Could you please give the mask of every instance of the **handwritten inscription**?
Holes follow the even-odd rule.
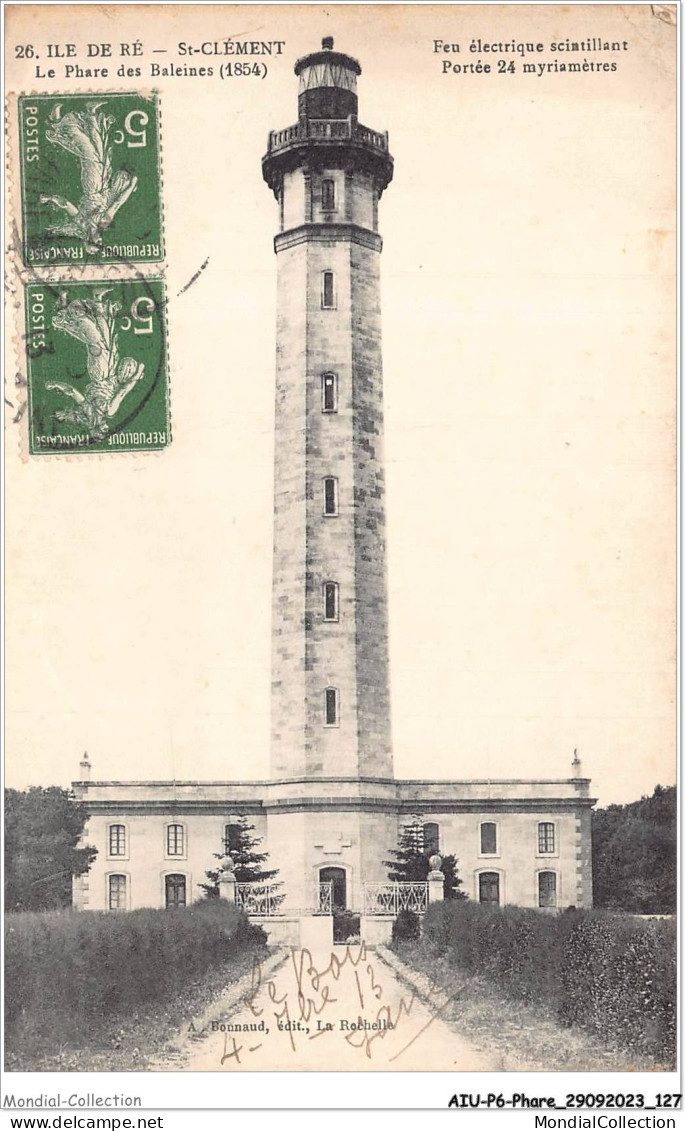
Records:
[[[382,1048],[385,1062],[396,1061],[412,1046],[453,999],[448,999],[437,1008],[431,1008],[426,1021],[426,1010],[417,1008],[418,1000],[413,992],[398,995],[395,978],[388,987],[382,966],[370,958],[364,942],[347,946],[342,954],[332,952],[325,962],[317,964],[308,948],[293,949],[286,965],[272,977],[264,978],[260,961],[254,961],[250,988],[240,1020],[231,1020],[216,1026],[222,1031],[221,1065],[226,1068],[245,1066],[251,1054],[260,1049],[269,1034],[294,1056],[303,1056],[311,1043],[322,1039],[341,1040],[367,1060],[378,1059],[382,1043],[392,1037],[391,1046]]]

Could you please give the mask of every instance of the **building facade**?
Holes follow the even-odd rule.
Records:
[[[315,909],[321,881],[332,882],[336,903],[359,911],[366,885],[388,880],[385,860],[404,826],[418,816],[432,851],[456,854],[466,894],[483,902],[546,907],[591,906],[590,795],[576,758],[568,780],[402,781],[393,777],[389,684],[380,279],[379,202],[394,173],[387,136],[359,123],[356,90],[360,64],[324,39],[321,49],[298,61],[298,121],[271,133],[261,169],[278,203],[279,228],[274,241],[278,276],[275,423],[271,780],[267,782],[93,782],[86,758],[73,789],[91,813],[85,835],[99,854],[88,875],[75,883],[75,906],[99,910],[182,905],[203,896],[201,885],[240,816],[249,816],[283,882],[286,909]]]

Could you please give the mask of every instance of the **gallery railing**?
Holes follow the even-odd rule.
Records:
[[[249,916],[273,916],[281,913],[280,908],[285,896],[281,884],[237,883],[235,891],[235,901],[237,906]]]
[[[269,132],[268,149],[269,153],[296,142],[312,139],[334,141],[354,140],[385,153],[388,151],[388,134],[379,132],[362,125],[352,118],[345,119],[305,119],[291,126]]]
[[[400,910],[409,910],[421,915],[427,911],[428,905],[428,886],[427,882],[401,883],[376,883],[366,882],[364,886],[364,916],[391,916],[396,917]]]

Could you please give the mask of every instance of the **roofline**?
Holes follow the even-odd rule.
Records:
[[[362,783],[401,786],[413,785],[418,786],[435,785],[439,786],[456,785],[533,785],[589,784],[592,779],[576,777],[553,779],[510,779],[494,778],[472,779],[409,779],[362,777],[304,777],[280,779],[220,780],[185,780],[177,779],[155,780],[77,780],[72,782],[72,786],[115,786],[123,788],[192,786],[201,787],[219,786],[238,787],[270,787],[281,785],[310,783],[314,784],[338,782],[343,783]]]

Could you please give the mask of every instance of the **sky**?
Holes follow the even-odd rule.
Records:
[[[97,8],[82,25],[70,8],[34,11],[33,38],[143,41],[145,66],[161,44],[178,66],[177,43],[242,37],[285,41],[264,79],[157,78],[162,107],[172,445],[161,454],[25,457],[20,424],[9,426],[7,441],[7,593],[6,784],[69,784],[86,749],[97,780],[228,780],[268,778],[271,546],[277,206],[259,169],[269,131],[297,120],[295,61],[328,35],[361,62],[359,120],[389,134],[396,173],[380,204],[392,714],[396,776],[432,778],[567,777],[576,747],[599,804],[629,801],[675,780],[674,30],[648,7],[420,7]],[[446,74],[434,39],[462,45],[450,58],[471,62],[470,40],[544,42],[543,60],[553,60],[548,44],[566,37],[628,41],[613,72],[523,74],[516,54],[514,73]],[[29,63],[11,63],[9,90],[36,89]],[[21,372],[24,363],[15,325],[8,367]],[[62,82],[62,90],[88,89],[88,82]],[[206,259],[200,279],[182,289]]]

